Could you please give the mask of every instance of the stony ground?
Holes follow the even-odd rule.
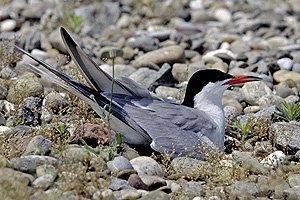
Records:
[[[228,0],[224,1],[204,0],[123,0],[119,1],[75,0],[58,1],[46,0],[1,0],[0,5],[0,124],[0,189],[1,199],[208,199],[300,199],[300,122],[299,92],[300,88],[300,0]],[[110,50],[115,49],[117,56],[114,62],[116,75],[127,76],[144,85],[157,94],[180,101],[183,95],[186,81],[193,72],[200,69],[215,68],[232,74],[252,75],[261,77],[263,81],[249,83],[226,90],[223,101],[227,121],[225,152],[208,156],[206,161],[183,157],[170,160],[170,154],[162,155],[136,150],[121,143],[121,139],[115,136],[88,105],[54,85],[37,77],[26,68],[26,63],[37,64],[13,51],[13,44],[17,44],[39,58],[79,80],[84,80],[68,56],[59,34],[59,26],[64,26],[84,50],[107,72],[112,73],[112,61],[109,57]]]

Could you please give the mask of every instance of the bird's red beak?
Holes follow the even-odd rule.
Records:
[[[232,85],[244,83],[248,82],[257,81],[261,80],[261,78],[253,76],[234,76],[233,78],[223,84],[224,85]]]

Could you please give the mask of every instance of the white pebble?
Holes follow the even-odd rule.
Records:
[[[6,32],[13,31],[16,27],[16,21],[12,19],[9,19],[2,21],[0,25],[0,31],[2,32]]]
[[[289,58],[282,58],[278,60],[277,63],[279,65],[280,69],[285,70],[291,71],[290,70],[292,69],[293,65],[293,61]]]
[[[261,162],[264,166],[269,167],[276,168],[283,163],[286,157],[286,155],[281,151],[276,151],[274,152],[269,155],[264,159]]]

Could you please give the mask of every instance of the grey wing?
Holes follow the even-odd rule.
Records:
[[[130,118],[131,118],[145,130],[152,139],[151,147],[155,150],[164,153],[164,151],[172,152],[173,155],[187,155],[191,156],[200,152],[200,147],[205,149],[217,149],[213,141],[212,141],[205,135],[216,130],[216,125],[206,117],[205,113],[202,113],[194,109],[176,104],[172,104],[152,99],[141,99],[139,100],[131,100],[131,103],[126,104],[123,108]]]

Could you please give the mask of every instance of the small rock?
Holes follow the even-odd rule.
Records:
[[[47,52],[37,49],[33,49],[31,52],[32,55],[37,58],[44,61],[48,58],[48,56]]]
[[[38,79],[34,74],[30,73],[27,72],[21,76],[19,76],[17,80],[13,82],[12,83],[9,88],[7,98],[8,101],[14,103],[18,103],[27,97],[33,96],[36,97],[42,97],[44,90],[42,85]]]
[[[292,187],[299,187],[300,185],[300,174],[292,174],[287,178],[288,184]]]
[[[52,157],[46,156],[33,155],[29,155],[27,156],[23,156],[15,158],[12,158],[10,161],[12,168],[18,170],[18,171],[27,172],[32,174],[36,172],[36,168],[41,165],[47,164],[56,165],[57,161],[57,159]]]
[[[175,63],[172,68],[172,74],[175,79],[176,80],[180,83],[181,83],[188,80],[192,75],[192,74],[201,69],[205,69],[205,67],[204,62],[201,61],[199,62],[188,65],[187,64]]]
[[[271,129],[274,133],[275,134],[274,139],[275,145],[278,145],[282,147],[283,148],[288,148],[291,150],[296,152],[296,151],[300,150],[300,123],[298,122],[276,122],[271,125]]]
[[[51,145],[51,141],[43,136],[42,135],[38,135],[34,137],[33,137],[30,141],[26,148],[25,153],[24,151],[23,156],[28,155],[45,155],[49,153],[50,151]]]
[[[299,187],[294,187],[287,189],[283,191],[283,199],[292,200],[297,200],[299,198],[300,194],[300,187],[298,186]]]
[[[146,67],[150,66],[150,67],[154,64],[158,65],[162,65],[163,63],[167,63],[172,64],[178,62],[182,62],[185,60],[184,51],[182,47],[180,46],[167,46],[169,47],[164,47],[147,53],[139,57],[135,60],[132,63],[133,66],[138,68],[142,67]]]
[[[28,98],[24,99],[20,106],[20,108],[18,111],[17,116],[20,120],[22,124],[27,125],[34,125],[41,124],[42,105],[42,99],[41,99],[37,97],[26,97]]]
[[[272,90],[263,82],[259,81],[254,81],[256,82],[249,82],[244,84],[240,91],[241,91],[242,94],[247,102],[252,105],[257,105],[258,103],[257,101],[263,96],[272,94]]]
[[[297,83],[300,83],[300,74],[296,72],[291,71],[279,70],[280,71],[276,71],[273,75],[274,80],[275,80],[280,83],[281,82],[283,82],[289,79],[290,79]]]
[[[162,178],[157,176],[141,175],[140,176],[141,180],[148,186],[148,188],[150,191],[155,190],[162,187],[167,185],[166,181]]]
[[[59,28],[56,29],[56,30],[50,33],[48,38],[50,43],[54,49],[56,49],[64,53],[68,53],[66,48],[61,37]]]
[[[140,156],[140,157],[135,158],[131,160],[130,161],[130,162],[135,170],[137,171],[138,175],[143,175],[143,174],[147,175],[151,175],[156,176],[163,177],[164,173],[161,167],[156,161],[149,157],[144,156]]]
[[[54,176],[50,174],[46,174],[46,175],[41,176],[36,179],[33,181],[32,186],[35,188],[40,188],[44,190],[45,190],[50,187],[53,183],[56,177],[57,176]]]
[[[81,163],[89,161],[92,157],[95,157],[95,155],[88,151],[86,148],[82,147],[70,147],[65,150],[61,152],[61,155],[66,162],[78,163],[79,162]]]
[[[0,126],[0,135],[5,135],[6,136],[10,135],[14,132],[13,129],[6,126]]]
[[[13,31],[16,27],[17,24],[15,20],[13,19],[7,19],[3,21],[0,23],[0,32],[8,32]]]
[[[300,63],[294,63],[293,66],[292,71],[299,73],[300,73]]]
[[[232,156],[234,159],[236,161],[244,168],[248,170],[253,173],[258,174],[267,174],[268,172],[267,168],[264,167],[258,160],[254,158],[249,154],[245,152],[236,151],[236,150],[232,152]]]
[[[66,96],[60,93],[53,91],[51,92],[45,96],[43,104],[47,110],[48,108],[49,112],[51,110],[56,114],[60,114],[58,113],[69,105],[69,102]]]
[[[132,73],[129,77],[130,78],[136,82],[141,84],[147,88],[148,88],[156,81],[158,74],[158,72],[154,70],[147,68],[139,68],[136,72]]]
[[[122,200],[131,199],[139,199],[141,197],[141,193],[139,192],[135,189],[124,189],[122,190],[113,192],[113,193],[117,200],[118,199]]]
[[[43,176],[47,174],[50,174],[56,177],[57,173],[57,169],[52,165],[47,164],[38,166],[37,165],[36,172],[37,177]]]
[[[258,188],[256,184],[251,182],[239,181],[237,181],[229,187],[230,189],[230,196],[235,196],[240,198],[244,198],[248,197],[249,199],[249,195],[254,196],[258,194]]]
[[[133,167],[129,161],[129,160],[122,156],[118,156],[116,157],[112,160],[107,162],[107,165],[110,170],[114,173],[116,173],[122,170],[127,169],[133,169]]]
[[[138,37],[133,37],[128,39],[126,43],[126,46],[128,46],[132,48],[138,48],[145,52],[153,51],[154,50],[158,49],[159,45],[159,41],[158,40],[148,36],[142,36]]]
[[[150,192],[141,198],[139,199],[142,200],[151,200],[149,199],[154,200],[170,200],[170,196],[167,194],[161,191],[154,191]]]
[[[128,77],[136,71],[136,68],[132,67],[133,66],[127,65],[115,64],[114,68],[115,72],[115,76],[117,77],[119,76]],[[112,66],[107,64],[102,64],[104,65],[100,65],[100,68],[106,72],[110,75],[112,76]]]
[[[136,174],[131,174],[128,179],[128,181],[129,185],[135,188],[136,189],[149,190],[149,186],[144,183],[140,177]]]
[[[174,158],[171,163],[171,166],[174,171],[181,176],[188,177],[199,177],[199,173],[202,173],[201,169],[204,167],[208,166],[207,162],[191,158],[185,157],[176,157],[178,158]]]
[[[73,134],[69,139],[70,143],[80,143],[80,139],[82,139],[86,141],[89,146],[93,147],[97,147],[99,143],[100,144],[107,144],[111,142],[113,137],[113,135],[114,133],[107,128],[102,125],[87,123],[84,124],[79,126],[78,126]]]
[[[283,98],[280,97],[276,95],[272,94],[267,94],[269,95],[265,95],[258,99],[257,103],[260,107],[261,108],[266,108],[274,105],[278,105],[283,102]]]
[[[281,151],[275,151],[275,152],[269,155],[260,162],[265,166],[268,167],[276,168],[284,162],[286,158],[286,155]]]
[[[5,167],[9,168],[10,166],[9,160],[7,158],[0,154],[0,168],[7,168]]]
[[[268,38],[267,41],[273,48],[276,48],[284,46],[289,44],[289,40],[285,37],[279,36],[273,36],[275,37]]]
[[[108,187],[110,189],[114,191],[122,190],[127,189],[134,189],[134,188],[130,186],[126,180],[123,180],[115,177],[111,177],[110,179],[110,183]]]
[[[289,58],[282,58],[278,60],[277,63],[279,66],[281,70],[285,70],[290,71],[292,69],[293,65],[293,61]]]
[[[224,8],[221,8],[217,9],[214,13],[214,17],[220,21],[220,22],[227,23],[231,22],[232,18],[232,16],[229,10]]]
[[[165,86],[158,86],[155,91],[156,94],[161,97],[168,98],[176,99],[180,91],[179,89]]]

